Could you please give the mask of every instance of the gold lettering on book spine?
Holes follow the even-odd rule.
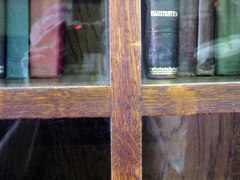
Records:
[[[178,73],[178,68],[174,67],[153,67],[155,68],[150,68],[149,71],[150,74],[155,75],[174,75]]]
[[[151,11],[151,15],[153,18],[153,16],[168,17],[178,17],[178,12],[176,11],[153,11],[155,10]]]

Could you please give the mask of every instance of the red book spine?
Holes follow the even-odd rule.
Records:
[[[62,63],[63,41],[63,35],[65,20],[65,4],[60,0],[31,0],[30,21],[31,28],[30,33],[30,76],[40,78],[53,78],[58,77],[61,73]]]

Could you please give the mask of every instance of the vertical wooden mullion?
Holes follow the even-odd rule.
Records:
[[[110,51],[111,73],[111,83],[112,105],[111,142],[111,169],[112,179],[142,179],[142,130],[141,107],[141,41],[140,0],[109,0],[110,32]]]

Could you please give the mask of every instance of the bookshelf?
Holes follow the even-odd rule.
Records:
[[[110,85],[105,85],[97,84],[98,80],[90,79],[83,77],[78,81],[74,78],[68,77],[51,80],[45,80],[39,79],[21,82],[21,80],[11,81],[4,80],[0,84],[0,119],[19,119],[24,118],[31,119],[78,118],[107,117],[111,118],[111,173],[112,179],[142,179],[142,116],[177,115],[191,115],[213,113],[227,113],[240,112],[240,82],[238,77],[210,77],[156,81],[141,79],[141,15],[140,0],[109,0],[109,12],[110,60],[111,78]]]

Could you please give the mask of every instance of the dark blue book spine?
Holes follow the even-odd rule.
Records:
[[[0,78],[4,78],[5,72],[5,2],[4,0],[0,0]]]
[[[7,19],[7,63],[7,78],[28,78],[29,76],[29,1],[27,0],[7,0],[7,15],[6,13]]]
[[[147,47],[147,56],[149,67],[148,74],[149,78],[173,78],[177,76],[178,70],[177,66],[178,66],[177,62],[178,46],[178,30],[179,8],[179,0],[147,0],[146,6],[147,6],[146,30],[147,42],[146,49]]]

